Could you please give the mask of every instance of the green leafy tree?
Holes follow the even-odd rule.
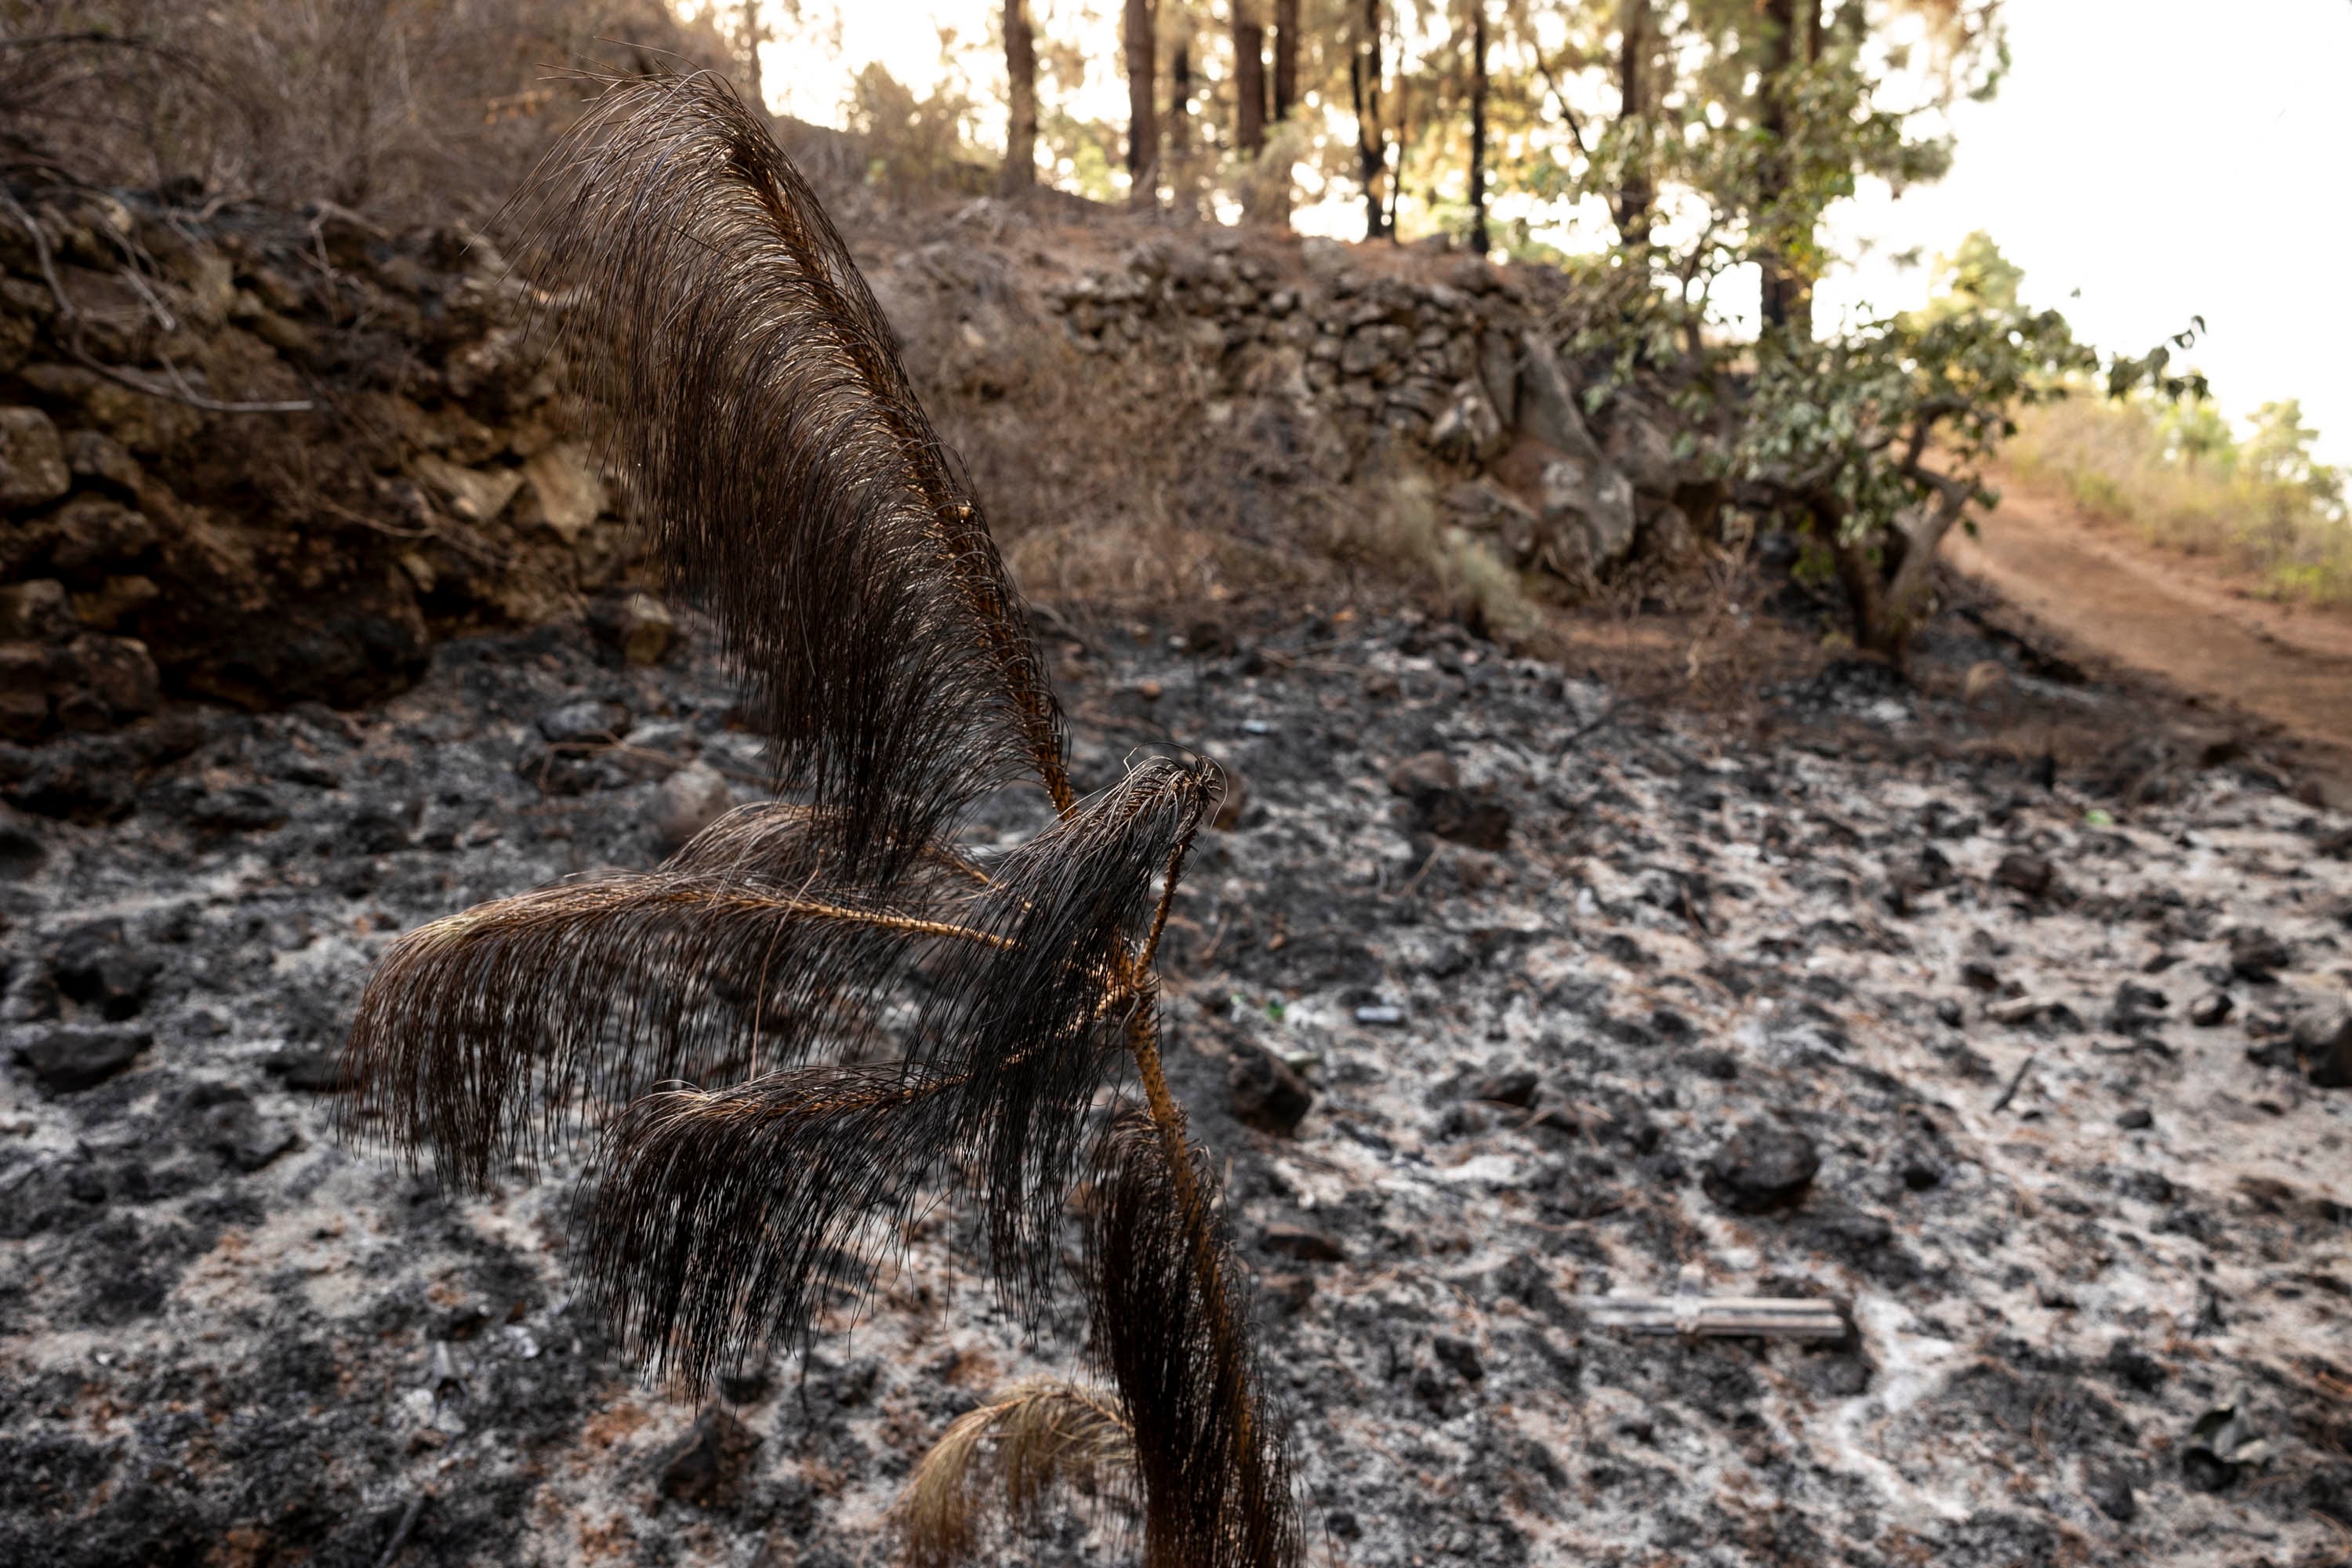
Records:
[[[2203,377],[2172,370],[2173,351],[2191,344],[2202,321],[2143,356],[2105,360],[2077,339],[2059,311],[2030,310],[2017,299],[2022,273],[1981,232],[1971,236],[1938,269],[1947,286],[1924,310],[1868,324],[1841,339],[1822,343],[1790,333],[1767,333],[1740,410],[1743,424],[1732,461],[1744,498],[1825,543],[1848,599],[1856,645],[1900,661],[1931,606],[1932,568],[1940,543],[1974,507],[1996,504],[1985,474],[2022,407],[2076,394],[2096,374],[2111,396],[2151,395],[2172,402],[2205,396]]]

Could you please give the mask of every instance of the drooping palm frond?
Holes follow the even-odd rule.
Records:
[[[1145,1568],[1294,1568],[1302,1555],[1286,1440],[1262,1398],[1262,1379],[1248,1335],[1248,1289],[1222,1223],[1187,1224],[1189,1204],[1169,1159],[1167,1130],[1137,1113],[1114,1121],[1097,1153],[1095,1199],[1088,1234],[1089,1302],[1094,1349],[1112,1374],[1134,1442],[1144,1496]],[[1189,1149],[1194,1194],[1213,1190],[1205,1161]]]
[[[985,1264],[1010,1304],[1036,1319],[1096,1096],[1127,1055],[1150,1110],[1091,1145],[1097,1190],[1087,1273],[1093,1344],[1119,1384],[1109,1426],[1041,1393],[952,1433],[932,1473],[968,1519],[982,1500],[982,1446],[1017,1511],[1062,1479],[1110,1481],[1118,1421],[1129,1431],[1150,1568],[1291,1568],[1300,1551],[1285,1447],[1262,1410],[1244,1331],[1246,1290],[1160,1064],[1153,958],[1191,843],[1216,786],[1213,764],[1150,761],[1085,802],[1066,777],[1062,723],[1024,613],[980,514],[908,386],[885,319],[805,184],[724,85],[706,77],[612,83],[523,204],[525,257],[665,568],[717,616],[795,801],[735,812],[651,873],[581,880],[485,905],[404,936],[369,980],[347,1047],[354,1122],[432,1154],[446,1176],[478,1186],[580,1127],[611,1119],[578,1205],[583,1283],[633,1348],[682,1391],[810,1332],[832,1294],[899,1247],[915,1207],[948,1192],[979,1217]],[[1048,791],[1056,824],[1002,857],[956,847],[963,809],[985,792],[1026,779]],[[976,1538],[942,1528],[928,1537],[942,1554]]]
[[[782,777],[833,811],[850,863],[887,872],[941,831],[975,795],[1026,773],[1067,806],[1061,719],[1024,614],[980,510],[906,381],[887,321],[808,185],[724,82],[701,75],[614,83],[552,156],[520,206],[521,260],[542,288],[621,479],[652,524],[656,552],[677,583],[712,611],[751,690]]]
[[[986,872],[947,848],[912,859],[879,894],[847,874],[828,819],[802,806],[774,803],[730,812],[652,873],[581,879],[486,904],[406,932],[380,963],[360,1001],[345,1051],[356,1091],[347,1104],[351,1125],[431,1152],[444,1178],[479,1190],[513,1157],[530,1165],[567,1134],[663,1082],[750,1077],[804,1061],[821,1047],[847,1061],[898,1054],[893,1036],[907,1007],[899,982],[942,946],[1002,947],[1007,938],[971,924]]]
[[[947,1568],[975,1557],[992,1516],[1024,1523],[1040,1517],[1050,1497],[1067,1489],[1131,1510],[1140,1500],[1132,1436],[1112,1394],[1052,1379],[1032,1379],[1015,1384],[957,1419],[918,1465],[894,1510],[911,1568]]]
[[[672,1090],[642,1097],[615,1122],[580,1210],[588,1288],[632,1344],[677,1386],[690,1388],[773,1345],[804,1340],[842,1268],[894,1247],[916,1204],[954,1175],[976,1204],[990,1268],[1011,1301],[1025,1311],[1048,1288],[1059,1214],[1082,1155],[1086,1111],[1120,1055],[1132,1013],[1149,1000],[1134,962],[1156,910],[1154,876],[1196,829],[1208,795],[1203,770],[1155,761],[1008,857],[959,924],[973,935],[933,953],[927,993],[908,1010],[898,1063],[876,1068],[813,1067],[777,1072],[721,1091]]]

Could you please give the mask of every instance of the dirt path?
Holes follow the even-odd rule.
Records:
[[[2216,568],[2147,545],[2117,527],[2087,517],[2069,502],[2011,483],[1977,540],[1956,537],[1948,547],[1954,563],[2087,654],[2160,677],[2180,689],[2269,721],[2299,739],[2341,754],[2352,750],[2352,614],[2291,607],[2242,595]]]

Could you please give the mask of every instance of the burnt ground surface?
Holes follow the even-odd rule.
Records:
[[[2352,837],[2262,771],[2141,746],[2124,767],[2048,770],[1940,743],[1968,715],[1868,666],[1835,665],[1768,696],[1769,748],[1437,626],[1355,623],[1293,627],[1255,647],[1174,648],[1160,633],[1057,644],[1086,778],[1172,738],[1236,766],[1246,802],[1197,855],[1169,944],[1174,1068],[1201,1135],[1227,1163],[1236,1232],[1260,1279],[1267,1362],[1293,1414],[1317,1559],[1352,1563],[2309,1563],[2339,1561],[2352,1520],[2348,1091],[2330,1088],[2333,1015],[2352,975]],[[562,1173],[465,1203],[333,1132],[334,1047],[370,962],[398,931],[469,903],[598,867],[650,865],[672,760],[698,759],[755,798],[761,764],[715,665],[689,654],[650,672],[602,664],[584,633],[561,628],[442,647],[424,684],[375,710],[178,716],[175,739],[52,759],[58,787],[138,804],[110,826],[11,816],[0,828],[0,1562],[26,1564],[856,1563],[887,1560],[882,1514],[912,1460],[956,1414],[1013,1376],[1072,1361],[1067,1326],[1027,1341],[953,1265],[947,1223],[926,1223],[853,1328],[695,1410],[643,1392],[566,1295]],[[1828,1297],[1852,1324],[1833,1343],[1633,1339],[1587,1323],[1578,1294],[1664,1289],[1694,1262],[1717,1291]],[[1260,1051],[1285,1058],[1316,1095],[1293,1134],[1242,1126],[1230,1080],[1275,1080]],[[1069,1524],[1024,1548],[1051,1561],[1118,1560]],[[2088,722],[2124,699],[2087,685],[2052,699]],[[2017,690],[2045,685],[1998,639],[1948,655],[2007,660]]]

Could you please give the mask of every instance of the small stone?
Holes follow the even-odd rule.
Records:
[[[1467,1383],[1479,1383],[1486,1375],[1475,1344],[1467,1340],[1447,1335],[1438,1335],[1433,1340],[1432,1350],[1435,1358]]]
[[[1814,1142],[1802,1132],[1765,1122],[1752,1122],[1737,1131],[1708,1158],[1704,1168],[1703,1184],[1709,1197],[1720,1205],[1740,1214],[1761,1215],[1791,1207],[1802,1200],[1821,1165]]]
[[[1262,1248],[1269,1253],[1307,1262],[1344,1262],[1348,1254],[1338,1240],[1325,1233],[1302,1226],[1287,1225],[1267,1226],[1262,1237]]]
[[[161,958],[127,944],[123,922],[118,919],[92,922],[75,929],[61,939],[50,966],[59,992],[74,1001],[97,1008],[109,1022],[121,1022],[142,1012],[162,964]]]
[[[1959,977],[1963,984],[1972,989],[1987,993],[1998,992],[2001,984],[1999,973],[1991,965],[1980,960],[1970,960],[1960,965]]]
[[[2317,1041],[2305,1049],[2307,1077],[2314,1087],[2324,1089],[2352,1089],[2352,1012],[2336,1018],[2332,1028],[2320,1033]]]
[[[2150,1128],[2153,1123],[2152,1112],[2145,1107],[2136,1107],[2126,1110],[2116,1117],[2116,1124],[2120,1129],[2127,1131],[2139,1131]]]
[[[1707,1047],[1695,1051],[1686,1058],[1687,1064],[1696,1075],[1714,1081],[1726,1082],[1736,1080],[1738,1076],[1738,1059],[1731,1052],[1718,1047]]]
[[[2003,856],[1993,875],[1994,881],[2031,899],[2040,899],[2049,891],[2054,879],[2054,868],[2047,858],[2026,851],[2013,850]]]
[[[649,813],[656,844],[665,855],[674,853],[735,806],[736,802],[727,781],[714,770],[702,763],[694,763],[673,772],[657,789]]]
[[[2230,1017],[2234,1008],[2234,999],[2226,992],[2213,991],[2200,995],[2192,1002],[2188,1012],[2189,1021],[2200,1027],[2216,1026]]]
[[[599,700],[585,700],[571,703],[542,715],[536,723],[541,735],[551,744],[581,744],[611,742],[627,727],[627,711],[616,703]]]
[[[1433,751],[1417,754],[1395,764],[1387,774],[1388,786],[1397,795],[1415,800],[1427,794],[1458,789],[1460,785],[1459,771],[1455,763],[1443,752]]]
[[[1539,1082],[1538,1075],[1532,1070],[1517,1069],[1491,1075],[1471,1086],[1469,1099],[1524,1109],[1531,1107],[1535,1100]]]
[[[753,1456],[764,1440],[728,1411],[713,1408],[705,1410],[689,1432],[664,1455],[658,1475],[659,1496],[702,1508],[725,1507],[739,1500]]]
[[[65,495],[71,486],[71,476],[56,426],[47,415],[33,407],[0,407],[0,509],[17,510],[41,505]]]
[[[2231,969],[2241,978],[2258,983],[2270,979],[2279,971],[2289,967],[2293,961],[2292,952],[2284,942],[2267,930],[2252,927],[2238,927],[2228,933]]]
[[[63,584],[55,578],[40,578],[0,586],[0,641],[45,641],[58,637],[69,630],[73,620],[68,595]]]
[[[1949,1027],[1959,1027],[1964,1022],[1965,1013],[1961,1004],[1953,998],[1938,998],[1935,1005],[1935,1014],[1939,1022]]]
[[[36,873],[47,860],[47,847],[34,825],[28,820],[19,820],[12,814],[0,809],[0,879],[21,879]]]
[[[47,1091],[61,1094],[78,1092],[96,1086],[128,1067],[152,1041],[150,1032],[121,1027],[67,1027],[53,1029],[37,1041],[16,1047],[15,1057]]]
[[[288,1089],[309,1093],[343,1093],[356,1087],[338,1050],[320,1050],[297,1053],[285,1053],[267,1060],[265,1068]]]
[[[1292,1133],[1315,1102],[1314,1092],[1287,1064],[1256,1045],[1245,1044],[1236,1047],[1228,1075],[1232,1111],[1238,1121],[1263,1131],[1286,1135]]]
[[[2128,1522],[2137,1516],[2138,1509],[2129,1476],[2119,1467],[2095,1461],[2086,1461],[2084,1469],[2084,1487],[2085,1495],[2103,1514],[2118,1522]]]
[[[676,617],[661,601],[644,592],[632,592],[599,600],[590,610],[590,627],[602,642],[618,650],[629,663],[647,667],[660,663],[676,643]]]
[[[1259,1295],[1284,1315],[1294,1315],[1304,1309],[1316,1294],[1316,1281],[1311,1272],[1265,1273],[1256,1279]]]

